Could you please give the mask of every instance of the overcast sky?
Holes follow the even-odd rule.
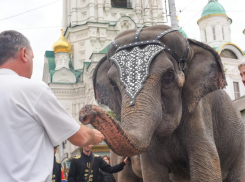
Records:
[[[34,53],[34,67],[32,79],[41,80],[43,74],[44,54],[46,50],[52,50],[53,43],[59,38],[62,19],[62,0],[0,0],[0,32],[7,30],[16,30],[22,33],[30,40]],[[208,2],[208,0],[175,0],[178,18],[180,25],[186,33],[188,37],[200,40],[200,35],[199,28],[196,21],[201,17],[202,10]],[[231,25],[231,35],[232,43],[236,44],[243,50],[245,50],[245,36],[241,33],[245,28],[245,0],[219,0],[225,9],[227,14],[233,21]]]

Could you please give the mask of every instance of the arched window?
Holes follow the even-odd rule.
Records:
[[[127,0],[111,0],[111,6],[114,7],[127,8]]]
[[[234,52],[228,49],[224,49],[224,51],[223,49],[220,55],[221,57],[234,59],[238,59]]]

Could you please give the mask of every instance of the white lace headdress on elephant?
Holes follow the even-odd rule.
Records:
[[[161,33],[155,40],[139,41],[139,34],[142,29],[142,27],[136,31],[135,38],[135,42],[119,46],[115,40],[112,41],[112,43],[116,49],[116,52],[110,59],[115,63],[119,70],[120,77],[120,81],[126,89],[127,93],[131,99],[130,106],[134,105],[135,99],[137,95],[143,87],[143,83],[145,82],[149,75],[149,70],[151,62],[155,56],[165,49],[178,61],[180,69],[183,70],[185,69],[185,62],[188,55],[189,49],[189,45],[187,40],[187,48],[184,55],[181,59],[170,49],[164,44],[160,40],[165,34],[175,31],[179,31],[176,29],[169,29]],[[133,47],[132,51],[127,51],[127,48],[131,48],[129,47]],[[142,48],[139,46],[145,46],[146,46]]]

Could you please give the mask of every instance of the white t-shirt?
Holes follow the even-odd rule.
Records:
[[[62,107],[57,100],[49,87],[45,83],[33,81],[33,80],[18,76],[14,71],[7,69],[0,69],[0,181],[9,182],[51,182],[53,163],[54,151],[54,147],[74,134],[79,130],[80,126]]]

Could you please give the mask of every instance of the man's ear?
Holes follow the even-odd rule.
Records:
[[[27,53],[27,49],[25,47],[20,50],[20,54],[21,60],[25,63],[27,63],[28,62],[27,55],[28,57]]]

